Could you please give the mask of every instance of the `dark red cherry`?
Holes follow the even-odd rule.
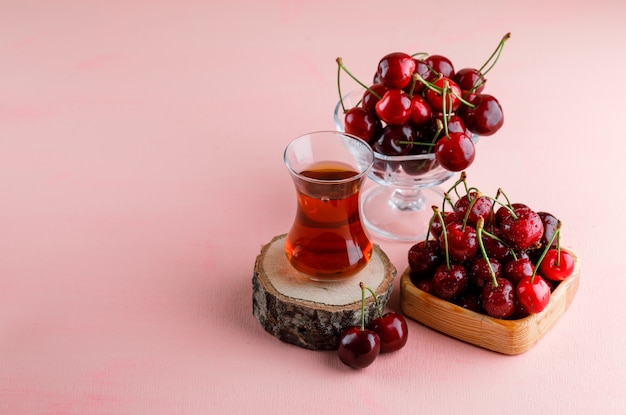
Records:
[[[478,94],[484,90],[486,80],[482,74],[478,70],[474,68],[462,68],[456,72],[452,79],[456,82],[464,93],[465,95],[466,91]]]
[[[405,346],[408,338],[408,329],[406,321],[400,314],[393,312],[388,312],[381,316],[372,320],[369,325],[370,329],[377,333],[380,339],[380,353],[386,353],[393,352],[398,350]]]
[[[393,156],[406,155],[411,149],[413,145],[405,143],[415,141],[415,132],[411,125],[406,124],[402,125],[388,125],[384,127],[377,141],[376,140],[372,146],[375,152],[389,156]]]
[[[442,76],[452,79],[455,74],[455,70],[453,64],[450,59],[444,56],[440,55],[430,55],[424,60],[427,65]]]
[[[415,66],[414,74],[416,74],[424,80],[432,83],[437,79],[438,75],[430,69],[428,65],[422,60],[414,58]],[[409,83],[404,89],[406,93],[411,93],[411,87],[413,90],[413,95],[420,93],[425,87],[424,83],[418,79],[415,79],[415,83],[411,80]]]
[[[445,253],[446,245],[446,241],[449,257],[452,261],[459,262],[467,261],[476,255],[478,248],[478,244],[476,230],[470,226],[464,226],[461,223],[455,222],[445,227],[445,232],[439,238],[440,249]]]
[[[492,258],[500,260],[507,256],[510,252],[509,248],[500,240],[491,237],[487,235],[483,232],[482,237],[483,246],[485,247],[485,250],[489,258]],[[488,231],[494,236],[498,237],[499,232],[499,228],[492,228],[490,225]]]
[[[511,215],[504,218],[500,226],[501,235],[503,239],[513,250],[520,251],[524,251],[530,249],[539,243],[543,234],[543,224],[538,214],[531,209],[527,208],[515,208],[515,216]]]
[[[427,241],[421,241],[411,246],[408,252],[408,263],[411,273],[411,280],[414,281],[432,277],[436,268],[443,262],[443,256],[439,246],[439,242],[435,240],[429,240]]]
[[[350,326],[343,331],[340,337],[340,342],[338,348],[338,354],[340,359],[344,364],[356,369],[361,369],[370,366],[380,353],[380,339],[377,333],[372,330],[366,329],[356,326]]]
[[[548,245],[552,239],[558,225],[558,218],[550,213],[546,212],[537,212],[541,219],[544,226],[544,232],[541,239],[541,243],[544,247]],[[552,243],[552,247],[557,247],[557,240],[555,239]]]
[[[504,264],[503,271],[503,276],[508,279],[514,284],[516,284],[523,279],[527,277],[531,277],[534,272],[534,265],[528,257],[522,257],[509,261]]]
[[[491,283],[493,279],[490,269],[490,265],[497,279],[502,276],[502,275],[500,262],[495,259],[489,258],[489,261],[485,260],[482,256],[475,256],[470,262],[467,268],[468,270],[468,277],[469,281],[474,287],[482,289],[487,284]]]
[[[476,152],[474,144],[468,136],[462,133],[454,132],[439,139],[435,145],[435,156],[438,163],[445,169],[456,172],[467,169],[473,163]]]
[[[458,113],[464,121],[470,131],[480,136],[489,136],[494,134],[502,127],[504,119],[502,107],[496,98],[487,94],[477,94],[472,97],[467,99],[474,107],[463,105]]]
[[[477,293],[468,290],[457,299],[453,302],[459,306],[464,308],[478,313],[482,313],[482,306],[479,295]]]
[[[445,265],[440,265],[436,270],[433,276],[433,289],[436,296],[445,300],[450,300],[463,294],[467,288],[468,282],[467,272],[465,268],[462,264],[451,264],[449,268]]]
[[[411,106],[410,115],[408,120],[413,126],[419,127],[427,124],[431,119],[433,115],[432,110],[428,102],[420,95],[415,95],[411,97]]]
[[[365,90],[363,94],[361,102],[361,106],[366,110],[374,114],[376,113],[376,104],[380,99],[389,89],[383,85],[379,83],[375,83]]]
[[[376,113],[381,120],[387,124],[400,125],[406,123],[411,115],[412,101],[410,97],[401,89],[389,89],[376,104]]]
[[[408,85],[412,78],[412,75],[415,69],[415,60],[408,54],[401,52],[394,52],[385,56],[379,61],[377,73],[379,82],[388,88],[403,88]]]
[[[515,310],[516,303],[515,292],[515,288],[511,282],[504,278],[498,278],[496,287],[492,282],[485,285],[481,292],[481,300],[483,308],[488,315],[495,318],[506,318],[512,315]]]
[[[378,118],[361,107],[354,107],[346,112],[344,121],[346,133],[354,135],[366,141],[371,144],[377,138],[382,126]]]
[[[485,196],[480,196],[475,192],[471,192],[458,199],[455,203],[454,209],[457,221],[462,222],[467,216],[467,221],[466,223],[474,227],[476,226],[479,218],[482,217],[485,221],[489,221],[489,216],[492,209],[493,203],[491,199]],[[468,215],[468,209],[471,204],[472,207]]]
[[[435,295],[434,294],[434,289],[433,280],[431,279],[423,279],[412,283],[419,289],[427,293]]]
[[[511,205],[505,206],[500,206],[495,213],[495,217],[496,225],[500,226],[505,218],[511,216],[511,208],[514,212],[517,209],[530,209],[526,204],[520,203],[512,203]]]
[[[432,223],[430,227],[430,231],[434,238],[439,238],[442,232],[443,227],[440,221],[439,215],[435,215]],[[446,212],[441,212],[444,219],[444,225],[447,226],[455,221],[456,217],[455,213],[452,211],[444,211]]]

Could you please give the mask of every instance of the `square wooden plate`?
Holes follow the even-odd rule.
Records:
[[[438,298],[415,287],[410,280],[408,267],[401,277],[400,286],[400,303],[402,312],[408,317],[442,333],[474,345],[497,352],[510,355],[520,354],[530,349],[547,333],[567,310],[575,297],[579,285],[580,271],[580,258],[571,251],[569,251],[575,258],[575,268],[572,275],[560,283],[552,293],[549,305],[541,312],[537,314],[532,314],[522,319],[512,320],[499,319],[475,312]]]

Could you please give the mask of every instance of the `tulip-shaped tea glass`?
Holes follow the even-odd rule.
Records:
[[[338,131],[319,131],[304,135],[292,141],[286,148],[284,154],[284,162],[293,180],[297,195],[297,208],[295,220],[285,239],[285,248],[288,259],[294,268],[306,274],[312,279],[322,281],[340,281],[354,274],[366,266],[372,254],[372,243],[361,220],[360,205],[360,189],[372,166],[374,158],[372,149],[365,141]]]
[[[372,186],[363,193],[361,201],[364,222],[371,231],[389,239],[403,241],[416,241],[425,237],[429,222],[433,214],[432,205],[440,206],[444,197],[443,192],[438,186],[452,177],[454,173],[445,169],[438,164],[433,153],[399,156],[388,156],[374,152],[375,160],[369,176],[379,186]],[[362,98],[364,90],[351,92],[342,98],[346,109],[356,106]],[[338,131],[344,131],[344,113],[340,102],[335,106],[334,117],[335,126]]]

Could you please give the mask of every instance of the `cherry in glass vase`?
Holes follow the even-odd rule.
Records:
[[[297,197],[297,206],[294,222],[285,239],[285,250],[288,260],[295,269],[307,275],[310,279],[320,281],[342,281],[356,274],[367,265],[372,254],[373,246],[361,217],[360,202],[361,188],[372,166],[374,158],[373,152],[367,143],[356,137],[337,131],[318,131],[298,137],[287,146],[284,153],[284,162],[293,180]]]
[[[446,169],[439,165],[433,153],[389,156],[374,151],[374,162],[368,177],[375,183],[365,189],[361,199],[363,220],[367,228],[376,234],[391,240],[404,241],[418,241],[425,237],[430,219],[433,213],[432,205],[440,206],[445,195],[440,185],[452,178],[455,173]],[[346,109],[357,106],[363,96],[363,90],[356,90],[342,97]],[[337,131],[345,131],[344,114],[340,101],[334,109],[334,123]],[[474,136],[471,140],[476,141],[478,137]]]

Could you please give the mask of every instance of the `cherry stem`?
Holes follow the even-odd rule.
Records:
[[[445,81],[442,93],[442,104],[443,120],[443,124],[445,133],[445,137],[449,137],[448,122],[449,124],[450,115],[447,109],[447,98],[449,94],[449,85],[448,81]],[[450,108],[452,103],[450,100]]]
[[[500,189],[498,189],[497,196],[495,197],[485,196],[494,202],[494,204],[498,204],[508,210],[512,217],[516,220],[518,219],[518,215],[515,212],[508,198],[504,192]],[[506,198],[506,203],[500,202],[497,198],[498,195],[502,195]]]
[[[480,73],[484,76],[494,67],[499,58],[504,47],[506,41],[512,36],[510,32],[504,35],[500,41],[497,47],[492,54],[478,71]],[[485,68],[493,60],[491,64],[488,69],[484,70]],[[474,86],[473,90],[477,89],[480,85]],[[495,56],[495,61],[494,59]]]
[[[471,187],[466,194],[468,195],[468,200],[469,198],[470,202],[466,211],[463,222],[463,229],[464,231],[467,224],[471,210],[475,204],[482,195],[477,189],[473,192],[475,196],[474,198],[471,198],[471,191],[470,193]],[[483,221],[483,227],[484,225],[484,219]]]
[[[361,330],[362,332],[365,328],[365,291],[364,287],[365,287],[363,282],[360,282],[359,286],[360,286],[362,294],[361,309]]]
[[[365,89],[371,93],[380,100],[381,96],[363,83],[350,72],[345,66],[341,57],[337,57],[336,61],[338,65],[337,84],[338,89],[340,98],[341,105],[345,114],[346,111],[345,106],[343,100],[343,96],[341,92],[340,81],[340,76],[342,70],[347,74],[356,82]]]
[[[454,209],[454,204],[448,193],[444,193],[444,198],[442,206],[442,211],[446,212],[445,211],[445,209],[446,201],[450,206],[453,211]]]
[[[467,178],[467,174],[464,170],[461,174],[459,178],[450,188],[445,194],[448,195],[454,190],[458,198],[460,196],[457,190],[458,185],[462,183],[465,183]]]
[[[376,294],[373,290],[373,289],[368,286],[364,286],[371,294],[373,296],[376,306],[377,312],[379,317],[382,317],[382,311]]]
[[[445,252],[446,264],[446,268],[450,270],[450,264],[448,244],[447,236],[446,231],[446,226],[442,215],[438,208],[435,206],[431,207],[435,213],[438,217],[440,221],[442,228],[442,233],[444,241]]]
[[[538,269],[545,257],[555,239],[556,238],[557,238],[560,233],[561,226],[561,222],[560,219],[557,223],[556,229],[550,240],[544,249],[535,266],[535,268],[531,277],[531,283],[533,282],[534,278],[535,275]],[[561,257],[560,256],[560,251],[557,251],[557,258]]]
[[[398,144],[407,144],[420,145],[429,147],[433,147],[436,145],[433,143],[424,142],[408,141],[397,141]]]
[[[482,255],[488,265],[493,284],[494,287],[498,287],[497,279],[491,263],[490,261],[482,240],[482,236],[484,225],[484,220],[482,216],[480,216],[477,221],[476,230],[477,238]]]

